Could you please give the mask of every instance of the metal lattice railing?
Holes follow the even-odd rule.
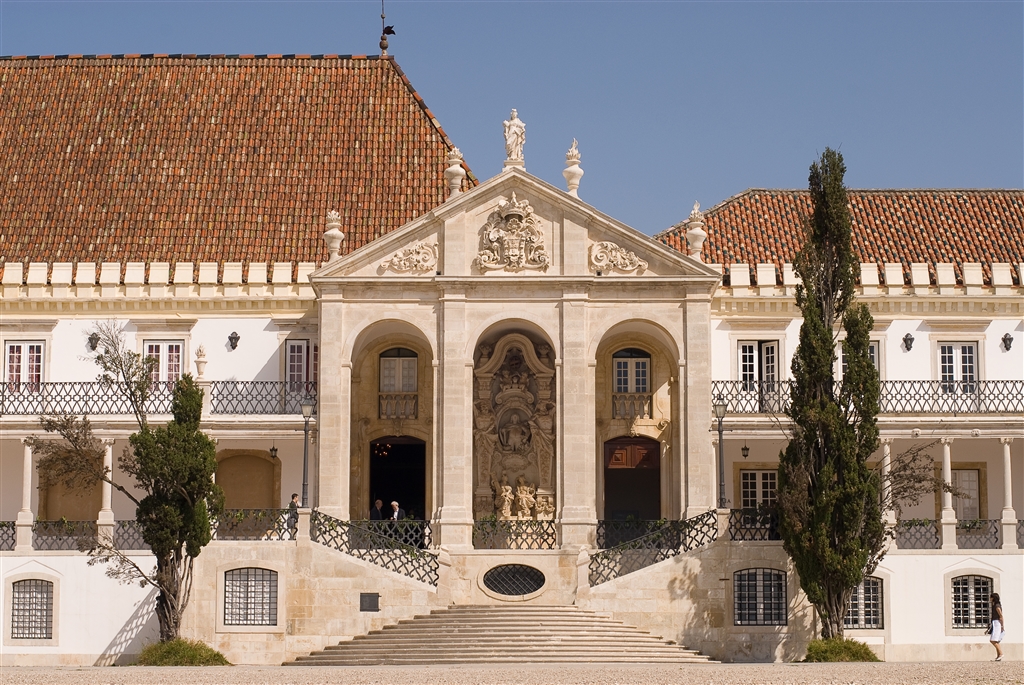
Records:
[[[479,520],[474,522],[473,535],[473,544],[475,549],[496,549],[529,550],[555,549],[557,545],[557,530],[553,521],[523,520]]]
[[[1024,548],[1024,520],[1018,520],[1016,527],[1016,538],[1017,544],[1019,548]]]
[[[599,549],[608,549],[644,536],[656,531],[666,524],[667,520],[646,520],[629,519],[625,520],[599,520],[597,524],[596,537],[596,544]]]
[[[881,413],[1005,413],[1024,412],[1024,381],[1006,380],[960,382],[940,381],[880,381],[879,407]],[[714,381],[712,385],[712,398],[722,397],[726,401],[728,413],[749,414],[784,414],[789,408],[791,387],[790,381],[771,382],[757,381]]]
[[[263,541],[280,540],[295,540],[298,520],[296,509],[230,509],[224,511],[213,524],[214,538],[218,540],[259,540]]]
[[[211,413],[220,414],[264,415],[269,414],[301,414],[301,402],[307,395],[314,401],[314,414],[316,410],[316,382],[260,381],[213,381],[211,385]]]
[[[937,521],[914,519],[898,522],[896,530],[896,536],[895,540],[898,548],[903,549],[941,549],[941,539]]]
[[[681,521],[666,521],[662,527],[646,535],[591,555],[589,565],[589,582],[592,587],[633,572],[688,551],[710,544],[717,538],[718,528],[717,512],[712,510],[702,515]]]
[[[63,519],[52,521],[36,521],[33,525],[33,550],[79,550],[90,547],[95,540],[97,532],[96,521],[70,521]]]
[[[651,418],[652,395],[647,393],[617,393],[612,395],[612,418],[617,419],[632,419],[636,418],[647,419]]]
[[[311,514],[311,539],[315,542],[416,580],[437,586],[439,574],[439,563],[437,557],[432,551],[419,549],[378,533],[362,521],[343,521],[315,510]]]
[[[16,523],[13,521],[2,521],[0,524],[0,551],[9,551],[14,549],[16,545]]]
[[[357,542],[355,546],[366,546],[376,540],[386,539],[418,549],[428,549],[431,544],[431,532],[429,522],[414,520],[403,520],[399,521],[387,520],[378,521],[364,520],[358,522],[359,528],[368,531],[368,536],[366,540]],[[353,537],[358,536],[358,531],[353,531]]]
[[[143,539],[141,528],[136,520],[123,520],[115,522],[114,531],[114,545],[116,549],[124,551],[149,551],[150,547]]]
[[[84,382],[68,382],[22,383],[0,383],[0,415],[54,415],[65,414],[88,415],[123,415],[132,413],[131,407],[119,386],[98,381]],[[152,385],[145,408],[148,414],[170,414],[174,382],[159,382]]]
[[[956,533],[957,547],[963,549],[998,549],[1001,545],[1001,522],[997,520],[980,520],[963,520],[957,522]]]
[[[730,511],[729,526],[729,532],[730,540],[739,541],[776,541],[781,539],[778,529],[778,513],[771,509],[735,509]]]

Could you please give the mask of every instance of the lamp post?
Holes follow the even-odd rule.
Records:
[[[304,419],[304,442],[303,465],[302,498],[302,507],[309,508],[308,497],[308,453],[309,431],[309,423],[314,406],[314,400],[307,394],[302,400],[300,404],[302,415]]]
[[[728,406],[722,395],[718,395],[715,399],[713,406],[714,415],[717,420],[718,438],[718,469],[719,479],[718,488],[719,492],[718,503],[718,509],[724,509],[727,503],[725,495],[723,444],[723,420],[727,411]]]

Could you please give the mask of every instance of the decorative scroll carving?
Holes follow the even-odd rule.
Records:
[[[533,214],[533,209],[526,200],[519,201],[513,191],[511,199],[499,204],[496,210],[492,212],[482,230],[482,248],[475,262],[481,270],[504,270],[516,272],[526,269],[537,270],[546,270],[550,263],[543,242],[543,238]]]
[[[605,270],[614,269],[624,272],[636,271],[639,275],[647,269],[648,264],[645,260],[641,259],[633,252],[625,249],[608,240],[592,244],[590,248],[590,262],[593,270]]]
[[[380,266],[383,270],[391,270],[399,272],[422,271],[434,271],[438,261],[438,247],[436,243],[429,243],[422,241],[416,243],[397,252],[388,259],[382,262]]]

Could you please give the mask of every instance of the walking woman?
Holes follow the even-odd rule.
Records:
[[[990,641],[995,648],[997,655],[994,661],[1002,661],[1003,655],[1000,644],[1005,634],[1005,628],[1004,617],[1001,605],[1000,597],[998,593],[991,593],[990,597],[991,609],[991,629]]]

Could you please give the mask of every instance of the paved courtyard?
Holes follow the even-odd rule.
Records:
[[[838,685],[1024,685],[1024,664],[1017,662],[960,662],[956,663],[829,664],[747,664],[652,666],[526,666],[303,668],[240,667],[198,668],[5,668],[0,671],[0,682],[4,685],[264,685],[512,685]]]

